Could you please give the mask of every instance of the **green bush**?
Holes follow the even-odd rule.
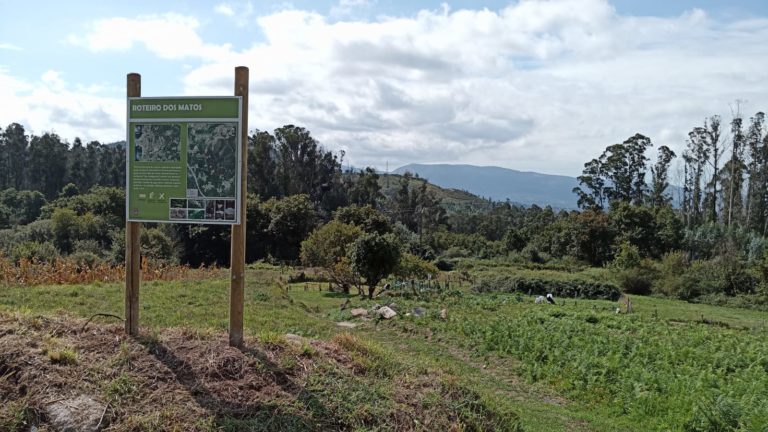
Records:
[[[617,271],[615,275],[616,280],[622,291],[628,294],[647,295],[651,294],[655,277],[651,269],[643,267],[637,267]]]
[[[97,255],[91,252],[85,251],[79,251],[70,255],[68,259],[76,263],[79,269],[91,268],[91,269],[102,262],[101,258]]]
[[[639,267],[642,259],[638,248],[627,241],[625,241],[620,246],[615,258],[611,264],[611,266],[617,269],[624,270]]]
[[[35,260],[42,262],[53,262],[59,257],[59,253],[55,246],[49,242],[40,243],[27,241],[15,246],[12,250],[11,255],[11,259],[17,262],[22,259]]]
[[[666,269],[664,264],[661,265],[662,275],[658,286],[660,293],[686,300],[690,300],[703,295],[722,294],[731,296],[741,294],[753,293],[758,285],[758,278],[747,270],[740,260],[726,256],[710,260],[693,262],[690,267],[681,271],[674,271],[671,267]]]
[[[434,264],[437,268],[438,270],[443,271],[450,271],[454,270],[455,266],[455,262],[444,258],[440,258],[434,262]]]
[[[618,286],[610,282],[599,282],[575,275],[563,274],[558,277],[552,277],[543,272],[539,274],[529,275],[500,276],[496,275],[481,277],[472,288],[475,292],[514,292],[535,295],[542,295],[550,293],[557,297],[617,300],[621,294]]]

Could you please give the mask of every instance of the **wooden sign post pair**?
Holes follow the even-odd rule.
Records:
[[[231,224],[231,259],[229,345],[242,347],[244,301],[248,133],[247,121],[249,74],[248,67],[235,67],[234,95],[239,98],[239,106],[236,111],[218,98],[149,98],[148,102],[135,99],[141,97],[141,76],[133,72],[127,76],[128,117],[128,137],[126,143],[126,233],[125,332],[133,337],[139,334],[139,297],[141,274],[140,242],[141,216],[146,213],[146,221],[190,223],[188,222]],[[205,169],[204,164],[209,159],[236,160],[235,165],[224,169],[218,168],[217,177],[230,175],[240,183],[235,200],[232,183],[198,185],[195,169]],[[151,185],[152,169],[163,170],[163,184]],[[222,142],[236,143],[240,155],[227,154]],[[156,116],[161,111],[174,122],[181,122],[177,126]],[[207,142],[216,142],[216,149],[205,148]],[[197,166],[181,167],[182,163],[193,164],[192,158]],[[234,128],[234,120],[239,120],[238,130]],[[188,182],[187,177],[196,183],[193,188]],[[181,132],[182,124],[187,128],[186,133]],[[179,155],[185,149],[185,158]],[[239,136],[234,138],[234,129]],[[234,171],[240,174],[237,178]]]

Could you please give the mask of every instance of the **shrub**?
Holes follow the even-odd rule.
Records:
[[[98,265],[102,263],[101,258],[97,255],[91,252],[85,251],[79,251],[72,254],[68,257],[69,260],[75,263],[80,270],[87,268],[92,269]]]
[[[621,244],[614,260],[611,264],[611,266],[617,269],[624,270],[639,267],[641,263],[641,256],[638,248],[626,241]]]
[[[40,243],[27,241],[20,244],[13,248],[11,254],[11,259],[16,262],[25,259],[30,261],[35,260],[42,262],[46,262],[50,263],[55,261],[59,256],[58,250],[49,242]]]
[[[625,293],[641,295],[648,295],[652,293],[653,282],[655,278],[651,269],[644,267],[637,267],[617,271],[615,277],[618,284]]]
[[[739,294],[752,293],[758,285],[758,278],[748,272],[740,260],[728,256],[704,261],[694,261],[689,268],[682,272],[675,272],[671,269],[663,269],[661,281],[658,285],[661,292],[667,295],[686,300],[690,300],[702,295],[717,294],[734,295]]]
[[[528,245],[521,252],[525,258],[529,261],[533,263],[542,264],[547,262],[548,258],[542,253],[536,247],[532,245]]]
[[[455,262],[454,261],[443,258],[439,258],[439,259],[435,261],[434,265],[436,266],[438,270],[443,271],[450,271],[454,270],[455,266]]]
[[[618,299],[621,293],[618,286],[614,283],[593,281],[576,275],[562,275],[558,277],[554,277],[542,271],[539,275],[487,276],[480,279],[472,288],[475,292],[515,292],[536,295],[543,295],[550,292],[557,297],[597,299],[606,299],[614,301]]]

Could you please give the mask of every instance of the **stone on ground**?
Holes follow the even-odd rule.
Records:
[[[46,411],[48,417],[55,430],[63,431],[96,432],[99,428],[102,417],[105,411],[105,405],[85,395],[82,395],[77,398],[57,401],[47,406]]]
[[[382,318],[386,319],[390,319],[397,315],[397,314],[394,310],[387,306],[384,306],[377,310],[377,312]]]

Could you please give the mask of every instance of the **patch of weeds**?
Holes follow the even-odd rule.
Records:
[[[283,335],[283,334],[274,331],[264,330],[260,331],[258,337],[259,341],[267,345],[283,346],[287,343]]]
[[[315,419],[326,424],[321,430],[392,430],[391,420],[397,415],[397,407],[393,400],[390,387],[385,380],[372,380],[346,374],[341,371],[326,364],[319,373],[311,375],[307,384],[307,391],[302,396],[305,405]]]
[[[356,365],[359,372],[367,374],[372,374],[381,377],[391,377],[400,369],[394,358],[393,354],[374,342],[363,340],[349,333],[339,333],[331,340],[345,350],[352,358]]]
[[[328,319],[332,321],[337,322],[348,320],[352,318],[350,313],[349,312],[336,309],[332,309],[327,315]]]
[[[137,384],[134,381],[129,375],[123,373],[108,385],[106,392],[107,396],[111,403],[115,404],[119,404],[123,401],[130,399],[134,395],[138,388]]]
[[[14,401],[13,400],[6,402],[0,406],[0,430],[11,432],[19,432],[29,430],[29,413],[30,409],[26,399]]]
[[[310,358],[315,356],[317,354],[317,350],[308,343],[306,342],[305,342],[301,345],[299,354],[304,357]]]
[[[41,352],[43,355],[47,355],[50,361],[55,364],[69,365],[70,364],[77,364],[79,359],[79,355],[73,348],[67,347],[61,347],[61,343],[59,339],[49,334],[43,337],[43,347]]]
[[[253,299],[256,301],[262,302],[266,302],[270,300],[270,295],[262,291],[255,291],[253,295]]]
[[[79,359],[79,355],[74,349],[70,348],[64,348],[60,349],[48,350],[48,356],[51,362],[55,364],[70,365],[74,365],[78,363]]]
[[[112,359],[111,364],[112,366],[120,368],[125,367],[130,368],[132,363],[133,357],[133,353],[130,345],[125,342],[121,342],[117,355]]]
[[[284,356],[280,358],[279,363],[279,367],[284,370],[290,370],[298,366],[298,361],[294,356],[288,355],[289,356]]]
[[[218,427],[214,430],[225,432],[239,432],[243,431],[254,432],[289,431],[313,431],[318,429],[309,420],[298,414],[278,412],[270,411],[264,411],[257,414],[256,416],[243,419],[224,417],[218,421]]]
[[[517,432],[523,431],[518,414],[514,412],[501,409],[479,394],[454,380],[447,380],[442,383],[443,400],[449,411],[456,415],[464,430],[487,430]]]

